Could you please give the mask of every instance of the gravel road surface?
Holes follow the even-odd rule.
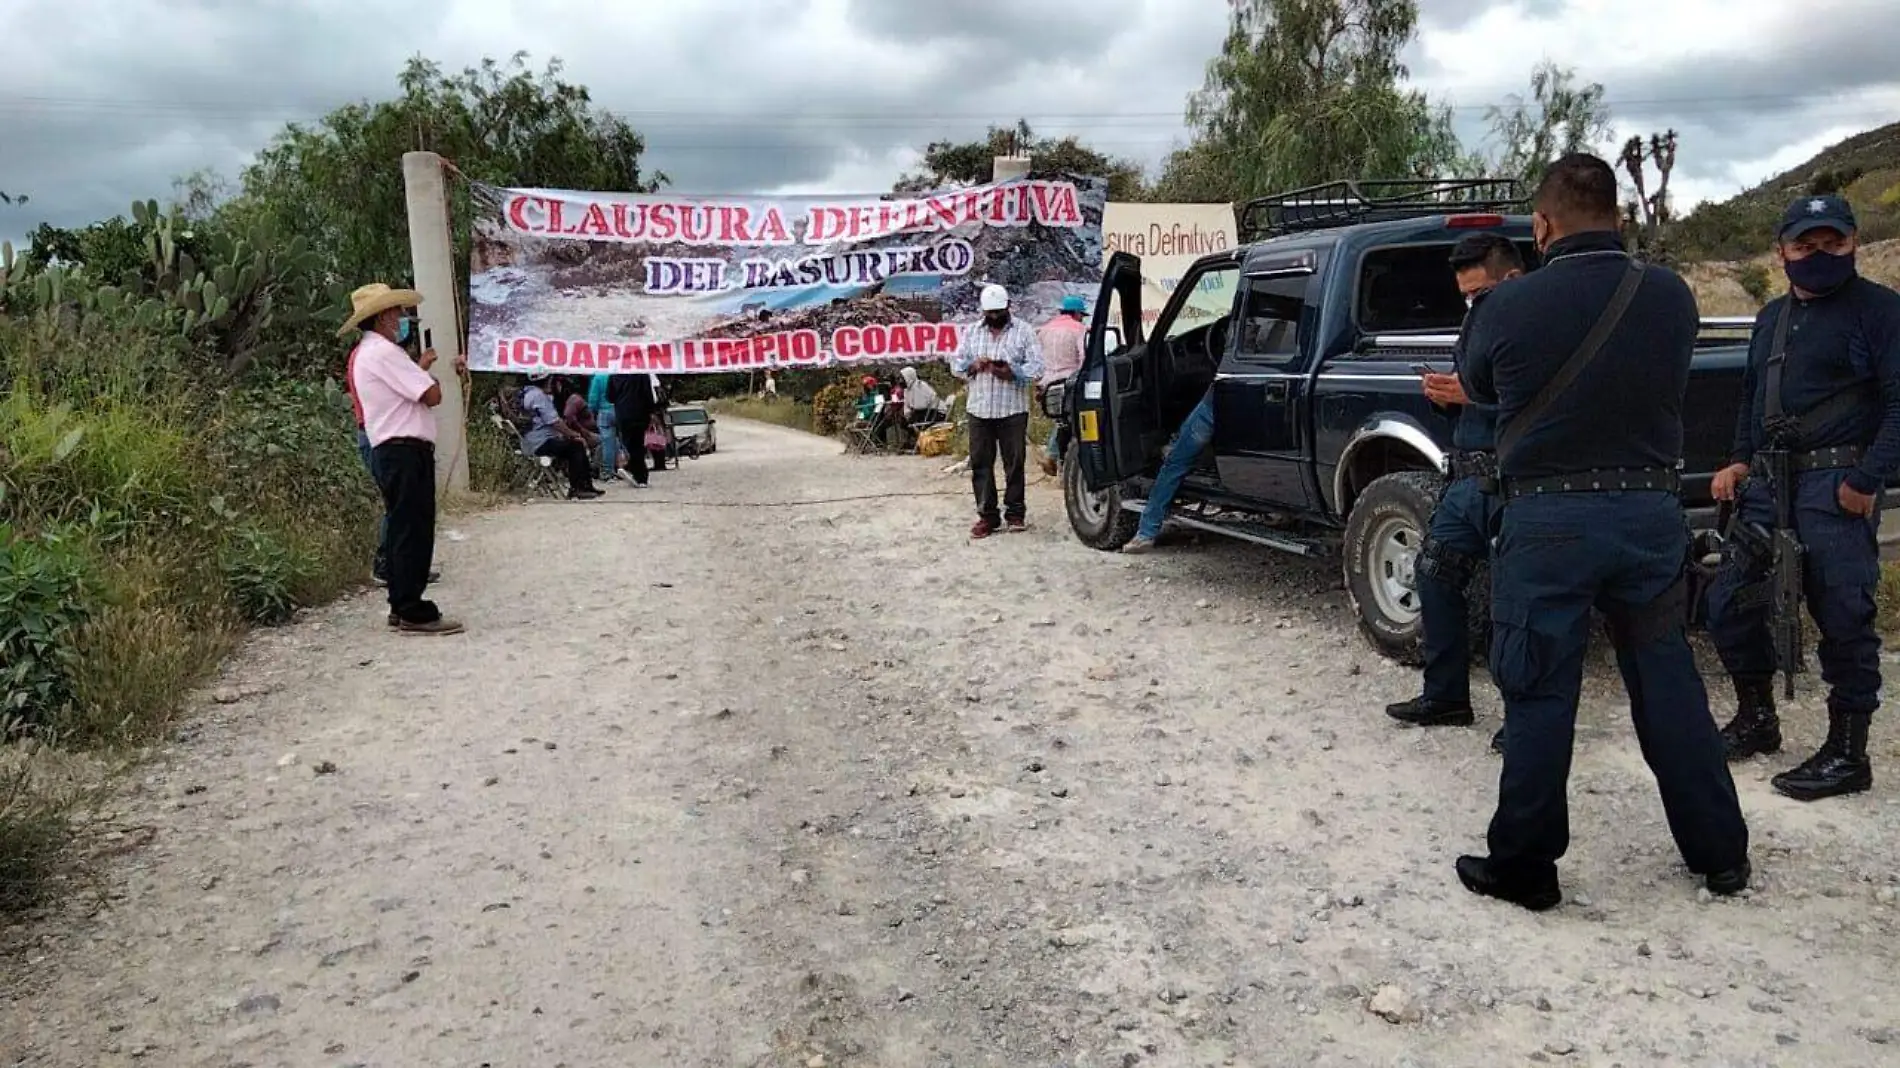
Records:
[[[1711,902],[1679,865],[1613,679],[1599,668],[1581,715],[1564,907],[1536,916],[1462,892],[1450,864],[1481,843],[1495,788],[1495,697],[1476,730],[1393,730],[1379,708],[1414,691],[1415,676],[1374,656],[1351,630],[1333,565],[1208,543],[1139,559],[1096,554],[1069,538],[1053,482],[1031,488],[1031,532],[969,543],[965,483],[921,458],[845,458],[831,441],[726,419],[719,453],[594,504],[540,503],[453,521],[438,599],[470,626],[466,636],[433,640],[389,634],[373,591],[258,635],[202,698],[203,709],[134,776],[61,909],[0,930],[0,1065],[59,1066],[507,1066],[1073,1066],[1900,1065],[1898,727],[1878,724],[1878,791],[1809,807],[1774,797],[1766,780],[1797,754],[1737,769],[1756,842],[1757,890],[1747,899]],[[1806,750],[1821,733],[1815,682],[1806,679],[1789,746]],[[913,494],[853,502],[776,506],[870,494]]]

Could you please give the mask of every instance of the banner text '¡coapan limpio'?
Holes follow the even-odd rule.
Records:
[[[816,330],[797,330],[739,338],[712,338],[663,343],[615,342],[523,337],[502,338],[494,347],[490,361],[477,361],[474,369],[508,372],[544,370],[568,373],[697,373],[722,370],[747,370],[771,367],[821,367],[837,363],[946,358],[957,350],[961,328],[951,323],[902,323],[842,326],[832,332],[830,346],[821,346],[822,337]]]

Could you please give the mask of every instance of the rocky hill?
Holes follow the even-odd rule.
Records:
[[[1739,261],[1763,252],[1780,212],[1796,197],[1819,192],[1843,192],[1855,206],[1864,241],[1880,241],[1900,237],[1900,121],[1850,137],[1821,151],[1815,157],[1725,202],[1702,205],[1680,221],[1673,236],[1680,262]]]

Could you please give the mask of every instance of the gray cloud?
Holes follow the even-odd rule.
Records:
[[[533,6],[466,0],[411,0],[401,34],[365,25],[361,5],[334,0],[0,0],[0,190],[32,196],[25,209],[0,205],[0,235],[16,238],[41,220],[73,226],[125,210],[133,198],[169,194],[173,177],[207,167],[231,177],[287,121],[310,121],[346,101],[388,96],[405,58],[421,52],[452,68],[526,49],[537,63],[560,55],[570,79],[590,87],[597,103],[625,114],[648,138],[647,168],[667,171],[680,191],[745,191],[836,180],[888,183],[906,150],[1025,117],[1043,134],[1076,134],[1106,151],[1154,165],[1183,137],[1181,109],[1225,31],[1226,5],[1219,0],[850,0],[839,9],[810,0],[698,0],[601,8],[582,0],[542,0]],[[1891,0],[1843,0],[1846,14],[1788,11],[1785,30],[1748,55],[1710,57],[1686,51],[1679,61],[1624,71],[1610,57],[1557,57],[1605,84],[1620,120],[1683,131],[1682,174],[1718,178],[1737,160],[1756,159],[1829,125],[1873,125],[1885,118],[1821,98],[1888,79],[1900,32],[1886,15]],[[1462,27],[1497,5],[1551,11],[1563,0],[1424,0],[1422,21],[1427,33]],[[1520,90],[1535,53],[1515,50],[1479,99],[1460,100],[1459,125],[1469,139],[1483,134],[1482,104]],[[1415,47],[1412,68],[1428,83],[1436,72]]]

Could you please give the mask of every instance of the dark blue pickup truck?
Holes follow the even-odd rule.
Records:
[[[1533,266],[1529,221],[1511,184],[1480,180],[1442,184],[1340,182],[1249,203],[1241,215],[1246,244],[1196,261],[1144,335],[1140,259],[1117,252],[1107,264],[1083,365],[1073,378],[1044,392],[1044,409],[1071,427],[1063,488],[1071,527],[1085,544],[1111,552],[1126,543],[1174,431],[1211,385],[1215,400],[1215,441],[1173,502],[1172,522],[1300,554],[1337,551],[1364,631],[1382,651],[1405,660],[1416,655],[1420,626],[1412,569],[1444,473],[1454,415],[1434,409],[1422,394],[1417,364],[1446,370],[1466,307],[1447,263],[1452,245],[1474,229],[1500,232],[1518,243]],[[1684,500],[1692,515],[1710,515],[1709,479],[1729,454],[1751,319],[1705,319],[1686,404]],[[1218,273],[1235,300],[1225,316],[1192,304],[1188,298]]]

